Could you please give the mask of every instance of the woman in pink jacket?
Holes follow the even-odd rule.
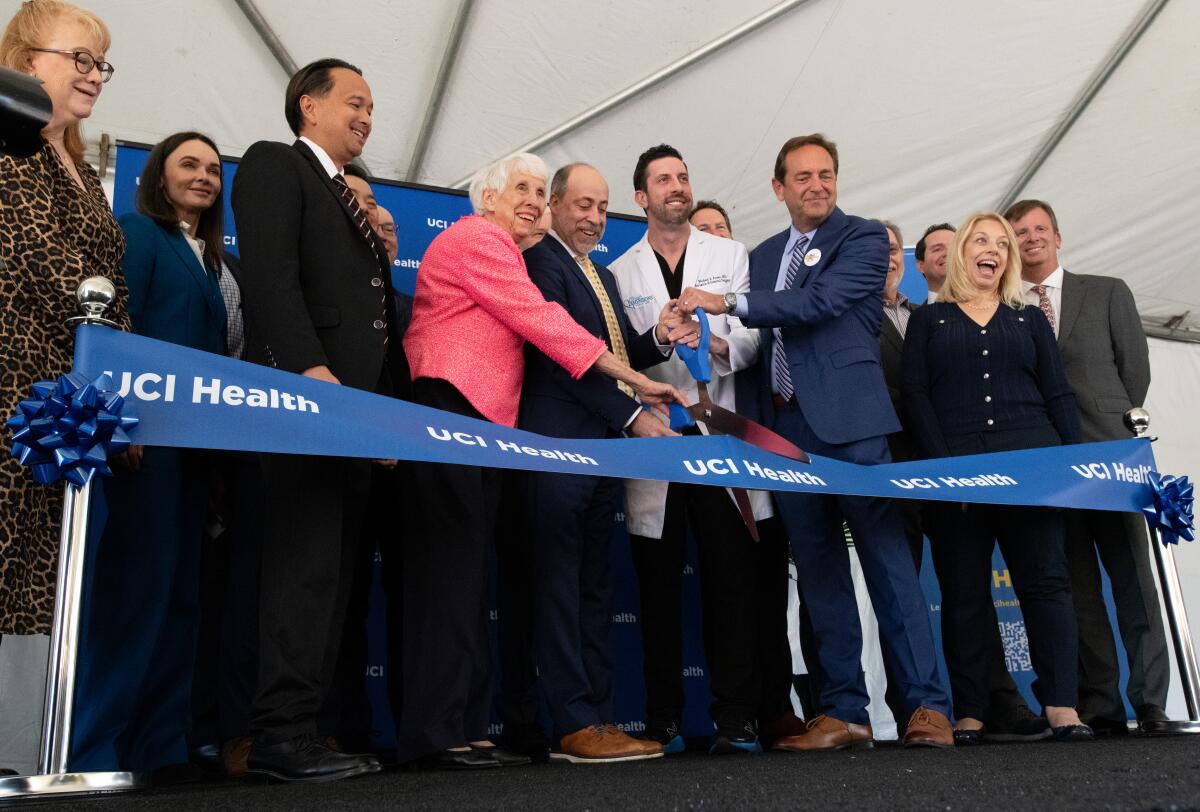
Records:
[[[435,239],[423,257],[417,281],[411,322],[403,343],[412,371],[414,400],[421,404],[514,427],[524,370],[523,347],[528,340],[577,379],[593,369],[629,384],[644,403],[661,406],[672,400],[684,403],[680,392],[633,370],[608,351],[605,342],[580,327],[558,303],[549,303],[530,280],[517,244],[535,228],[546,206],[547,168],[534,154],[516,154],[484,168],[473,179],[469,194],[476,214],[461,219]],[[431,766],[452,769],[484,768],[527,759],[500,752],[487,741],[491,694],[490,657],[486,600],[500,486],[499,470],[434,463],[416,464],[414,476],[425,527],[404,546],[404,699],[399,722],[398,755],[403,762],[422,758]]]

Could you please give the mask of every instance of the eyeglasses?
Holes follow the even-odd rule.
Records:
[[[95,68],[99,69],[103,83],[107,83],[112,77],[115,70],[111,63],[98,61],[90,54],[84,51],[75,51],[38,48],[33,48],[29,50],[40,52],[61,54],[73,57],[77,70],[82,74],[87,75]]]

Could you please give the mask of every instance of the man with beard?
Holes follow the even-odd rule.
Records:
[[[679,729],[685,702],[683,682],[681,604],[686,542],[689,527],[697,545],[706,655],[713,701],[710,710],[716,728],[709,752],[719,754],[759,751],[757,716],[770,723],[789,715],[786,702],[790,684],[790,654],[786,653],[787,559],[782,533],[765,492],[749,494],[762,543],[755,546],[730,491],[699,485],[631,480],[626,482],[626,522],[639,583],[647,706],[647,738],[662,743],[669,754],[684,749]],[[660,311],[673,306],[683,287],[698,287],[718,298],[749,290],[748,254],[741,243],[702,232],[688,224],[693,199],[687,169],[678,150],[664,143],[641,154],[634,170],[635,202],[647,212],[647,235],[612,264],[630,321],[636,329],[647,329]],[[756,363],[760,335],[726,314],[724,306],[709,310],[713,380],[707,385],[714,403],[734,411],[736,373]],[[672,383],[695,402],[697,384],[682,361],[675,357],[648,372],[651,377]],[[759,659],[771,661],[765,669]]]
[[[531,471],[524,479],[526,523],[533,546],[534,647],[543,687],[560,745],[549,758],[574,763],[594,764],[661,757],[660,743],[632,739],[613,725],[612,660],[608,637],[611,614],[608,570],[610,529],[621,482],[612,478]],[[604,231],[608,201],[608,184],[595,168],[578,162],[561,168],[550,182],[551,232],[523,255],[530,277],[549,301],[561,304],[582,327],[603,338],[613,354],[640,370],[660,363],[671,353],[671,340],[695,340],[696,324],[664,309],[652,327],[636,334],[620,307],[613,274],[588,258]],[[593,370],[577,379],[528,343],[518,427],[551,436],[590,439],[618,437],[624,432],[639,437],[669,436],[674,433],[639,405],[629,388]]]

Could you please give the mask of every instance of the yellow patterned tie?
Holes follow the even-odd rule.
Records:
[[[589,282],[600,303],[610,340],[612,352],[619,360],[628,365],[629,361],[628,355],[621,330],[611,302],[598,274],[589,258],[585,256],[576,256],[575,259]],[[622,381],[618,381],[618,386],[620,390],[631,397],[635,397],[634,392],[631,387]]]

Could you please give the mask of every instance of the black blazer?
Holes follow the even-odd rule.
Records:
[[[343,384],[371,391],[381,387],[390,393],[390,381],[385,369],[386,339],[392,329],[390,271],[383,246],[372,233],[370,243],[359,231],[334,182],[326,174],[314,153],[300,140],[291,145],[266,141],[253,144],[242,159],[232,188],[232,205],[239,235],[242,289],[248,336],[247,359],[297,373],[314,366],[327,365]],[[399,343],[393,336],[389,347],[395,351]]]
[[[525,371],[518,424],[520,428],[551,436],[577,438],[602,438],[620,433],[638,406],[637,401],[620,391],[615,380],[593,369],[577,380],[533,345],[526,344]],[[612,347],[599,299],[573,257],[553,235],[547,235],[541,242],[523,253],[530,277],[548,300],[562,305],[577,323]],[[667,359],[657,347],[653,328],[640,335],[634,332],[622,306],[615,278],[605,266],[594,265],[608,296],[624,338],[631,367],[641,370]]]

